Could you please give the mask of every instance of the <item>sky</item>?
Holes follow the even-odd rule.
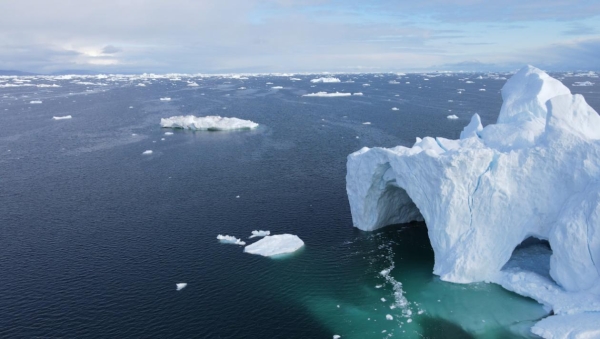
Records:
[[[600,70],[600,0],[367,0],[51,0],[0,0],[0,69],[47,73],[64,70],[86,70],[110,73],[258,73],[285,72],[398,72],[446,70],[483,71],[511,71],[528,63],[548,71],[571,70]]]

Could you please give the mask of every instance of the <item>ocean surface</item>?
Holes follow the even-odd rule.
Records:
[[[433,254],[424,222],[392,226],[366,233],[353,227],[345,188],[346,156],[363,147],[411,146],[417,137],[434,136],[456,139],[473,114],[478,112],[484,125],[495,122],[501,105],[500,90],[509,74],[336,74],[342,83],[310,83],[316,75],[187,77],[183,76],[0,77],[0,338],[332,338],[334,334],[345,338],[533,338],[528,328],[549,312],[536,302],[487,283],[462,285],[444,282],[432,274]],[[252,230],[269,230],[273,234],[291,233],[300,236],[306,247],[291,255],[276,259],[246,254],[241,246],[222,244],[215,239],[218,234],[234,235],[248,242]],[[260,123],[258,129],[227,132],[201,132],[160,129],[160,118],[186,114],[235,117]],[[600,86],[571,86],[576,82],[598,79],[575,74],[556,74],[575,93],[582,93],[593,108],[600,110]],[[346,97],[302,97],[318,91],[364,93]],[[399,296],[407,299],[406,308],[389,308]],[[186,282],[188,287],[176,292],[176,283]],[[53,120],[53,116],[68,116],[73,119]],[[454,113],[459,119],[445,118]]]

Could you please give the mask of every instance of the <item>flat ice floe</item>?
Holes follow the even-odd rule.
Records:
[[[259,237],[263,237],[268,236],[270,235],[270,231],[256,230],[255,230],[251,232],[252,234],[249,238]]]
[[[153,154],[153,151],[151,150],[147,150],[142,153],[144,155],[148,155]]]
[[[42,101],[38,100],[34,100],[30,101],[30,104],[42,104]]]
[[[458,119],[459,117],[455,115],[449,115],[448,114],[447,119],[455,120],[453,119]]]
[[[319,78],[310,80],[311,83],[337,83],[341,82],[341,80],[337,78],[331,77],[323,77]]]
[[[387,225],[425,220],[435,259],[433,272],[443,280],[457,283],[494,282],[516,293],[535,299],[554,313],[535,325],[532,331],[546,338],[596,338],[600,329],[600,176],[600,117],[581,95],[573,95],[565,85],[535,67],[527,66],[515,74],[502,88],[503,103],[496,123],[483,127],[479,115],[474,115],[457,140],[430,137],[418,138],[412,147],[364,148],[348,156],[346,185],[354,226],[364,230],[373,230]],[[545,269],[536,252],[522,253],[514,249],[529,237],[547,240],[550,248],[548,263]]]
[[[292,253],[304,246],[304,243],[298,236],[289,234],[266,236],[262,239],[244,248],[244,252],[254,254],[265,256],[274,256],[283,254]]]
[[[239,245],[244,246],[246,243],[240,239],[236,238],[237,237],[226,235],[221,235],[220,233],[217,237],[218,240],[222,243]]]
[[[363,93],[361,92],[355,92],[357,93],[353,93],[352,95],[357,96],[363,96]]]
[[[345,93],[337,92],[332,93],[322,92],[318,92],[316,93],[312,93],[301,95],[304,97],[343,97],[350,96],[353,94],[349,93]]]
[[[283,86],[272,86],[274,87],[270,87],[273,89],[283,89]]]
[[[581,87],[592,86],[595,84],[589,81],[585,81],[583,82],[577,82],[573,83],[573,86],[579,86]]]
[[[187,285],[187,283],[177,283],[176,286],[176,290],[179,291],[186,287]]]
[[[68,115],[64,116],[53,116],[52,119],[55,120],[59,120],[72,119],[72,116],[71,115]]]
[[[160,101],[171,101],[171,98],[169,97],[164,97],[160,98]]]
[[[258,127],[260,124],[248,120],[244,120],[236,118],[231,118],[216,116],[197,117],[192,115],[186,116],[176,116],[161,119],[160,123],[161,127],[166,128],[184,129],[213,131],[226,130],[251,129]]]

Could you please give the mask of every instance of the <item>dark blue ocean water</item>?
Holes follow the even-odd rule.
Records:
[[[345,338],[480,338],[528,337],[528,326],[548,313],[535,302],[489,284],[458,285],[442,282],[432,274],[433,256],[425,224],[397,225],[370,234],[353,228],[345,189],[346,155],[363,147],[411,145],[417,136],[457,137],[474,112],[479,113],[485,125],[495,121],[501,105],[500,89],[505,81],[462,74],[437,76],[373,74],[337,76],[355,83],[311,84],[312,76],[279,77],[264,76],[241,79],[222,77],[196,78],[199,87],[188,87],[186,80],[146,79],[147,87],[133,86],[143,80],[119,77],[80,80],[102,85],[74,83],[77,79],[57,80],[34,78],[24,84],[59,84],[59,88],[1,87],[0,95],[0,337],[87,338],[331,338],[335,333]],[[245,254],[240,246],[219,244],[217,233],[246,238],[256,229],[299,235],[307,246],[288,258],[273,259]],[[159,125],[160,118],[186,114],[230,116],[259,122],[257,130],[228,132],[197,132],[177,130],[169,137]],[[392,277],[403,284],[404,293],[415,313],[410,324],[380,299],[393,300],[393,287],[378,273],[393,265]],[[597,109],[600,105],[599,87],[572,87]],[[364,96],[317,98],[300,96],[317,91],[363,92]],[[73,115],[71,120],[52,120],[52,116]],[[181,281],[189,285],[179,292],[174,286]],[[587,79],[567,77],[564,84]],[[2,78],[0,84],[14,83],[14,79]],[[448,114],[457,114],[458,120],[445,119]],[[395,316],[393,321],[385,320],[386,313]],[[146,150],[153,150],[153,155],[141,155]]]

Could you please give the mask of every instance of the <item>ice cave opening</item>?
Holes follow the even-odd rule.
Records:
[[[507,263],[503,266],[502,271],[509,271],[518,272],[527,271],[535,273],[550,280],[555,283],[554,279],[550,275],[550,258],[552,254],[552,250],[550,244],[547,240],[538,238],[534,236],[529,236],[516,247]]]
[[[386,183],[385,189],[377,201],[378,219],[376,223],[377,227],[381,227],[396,224],[402,224],[409,223],[413,221],[425,221],[419,209],[408,194],[405,189],[398,186],[395,180]]]

